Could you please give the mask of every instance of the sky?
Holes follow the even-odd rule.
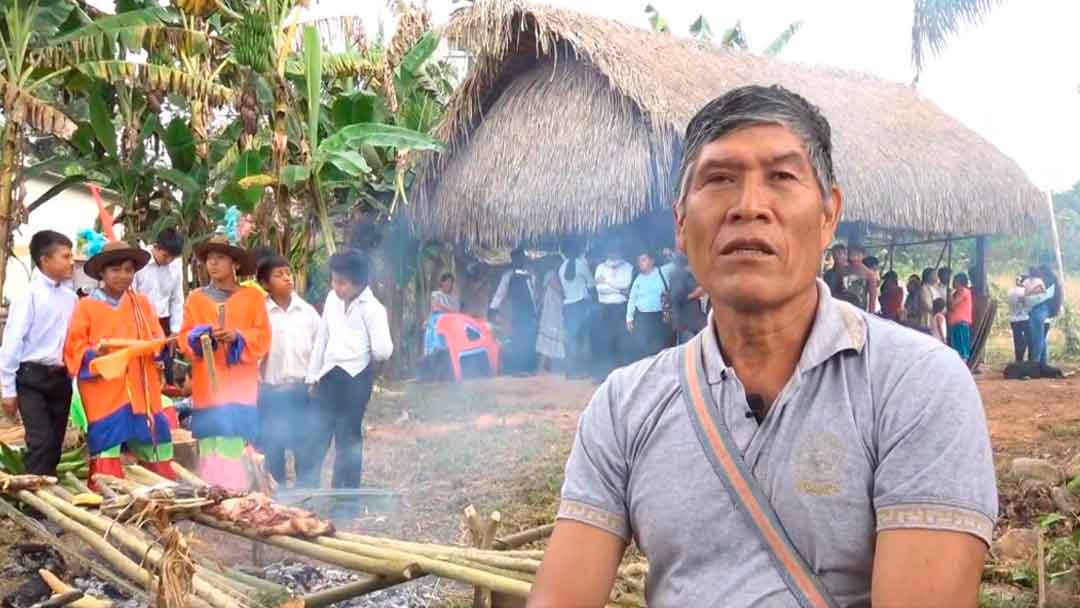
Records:
[[[920,92],[1017,161],[1039,187],[1056,191],[1069,189],[1080,177],[1080,64],[1075,59],[1080,56],[1080,3],[1075,0],[1005,0],[981,25],[970,27],[952,39],[944,54],[930,58],[918,84]],[[804,25],[783,52],[782,59],[803,63],[826,65],[867,72],[889,80],[910,83],[914,74],[910,60],[910,34],[913,0],[727,0],[723,2],[700,0],[651,0],[677,35],[685,35],[697,15],[705,15],[717,37],[737,20],[741,20],[752,51],[762,51],[791,21],[802,20]],[[546,0],[547,4],[570,8],[648,28],[644,9],[649,0]],[[320,0],[316,12],[370,16],[372,12],[385,14],[384,1]],[[436,21],[446,20],[451,8],[451,0],[429,0]]]

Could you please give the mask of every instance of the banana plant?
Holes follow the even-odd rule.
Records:
[[[70,138],[77,128],[74,122],[57,106],[41,97],[57,76],[57,72],[42,68],[33,54],[33,48],[46,44],[73,15],[74,6],[63,0],[3,0],[3,26],[0,36],[0,97],[4,118],[4,122],[0,136],[0,297],[6,272],[12,230],[17,226],[11,219],[21,204],[15,197],[17,171],[21,164],[19,152],[21,148],[24,129],[30,129],[44,135],[50,135],[65,139]]]

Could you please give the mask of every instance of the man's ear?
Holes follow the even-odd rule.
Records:
[[[678,252],[686,254],[686,249],[684,233],[686,216],[684,207],[680,202],[676,202],[672,207],[672,211],[674,219],[675,233],[675,247]]]
[[[842,193],[837,186],[833,186],[830,191],[830,195],[823,200],[823,218],[821,240],[821,248],[826,248],[831,244],[833,240],[842,215],[843,201]]]

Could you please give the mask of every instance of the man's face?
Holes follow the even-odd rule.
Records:
[[[57,281],[63,281],[72,280],[74,273],[74,255],[71,247],[59,245],[53,247],[51,252],[40,259],[40,267],[43,273],[49,277]]]
[[[638,259],[638,266],[641,273],[646,274],[650,273],[653,269],[655,265],[654,261],[651,256],[645,254],[641,254]]]
[[[866,253],[860,250],[854,249],[849,251],[848,258],[850,264],[857,265],[862,263]]]
[[[338,298],[345,302],[349,302],[358,297],[362,291],[364,286],[358,285],[348,278],[336,272],[331,272],[331,286]]]
[[[206,264],[207,272],[211,280],[218,281],[226,281],[235,278],[235,264],[233,259],[227,255],[217,252],[209,252],[206,258]]]
[[[846,249],[842,248],[835,248],[832,252],[834,263],[837,267],[845,267],[848,263],[848,253]]]
[[[102,274],[102,280],[105,286],[106,290],[112,294],[122,294],[130,288],[133,282],[135,274],[135,263],[130,260],[126,260],[119,264],[109,266],[103,269]]]
[[[840,192],[835,187],[824,201],[811,163],[800,138],[783,126],[763,125],[738,130],[704,146],[688,180],[684,205],[676,211],[677,229],[693,273],[717,304],[744,311],[778,306],[814,288],[821,255],[833,237],[842,206]]]
[[[452,294],[454,289],[455,282],[453,278],[448,278],[440,282],[440,288],[444,293],[448,294]]]
[[[154,245],[151,249],[152,256],[158,265],[165,266],[171,264],[175,257],[169,252],[157,245]]]
[[[285,297],[291,295],[294,285],[289,267],[282,266],[274,269],[271,274],[268,281],[264,286],[269,294],[274,297]]]

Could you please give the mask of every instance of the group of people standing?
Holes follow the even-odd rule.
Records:
[[[177,257],[183,252],[183,238],[173,230],[164,230],[149,251],[121,242],[109,242],[85,261],[83,272],[98,285],[81,298],[71,286],[76,262],[71,240],[59,233],[45,230],[32,236],[30,251],[35,270],[28,294],[11,305],[0,351],[0,383],[5,413],[22,416],[28,449],[27,472],[53,475],[59,459],[69,415],[74,379],[86,415],[91,472],[123,476],[121,453],[125,451],[159,474],[173,478],[170,425],[162,410],[162,382],[173,384],[171,357],[178,353],[190,364],[188,390],[192,402],[191,429],[200,453],[199,474],[209,483],[245,490],[250,482],[243,456],[254,447],[266,454],[270,474],[284,484],[286,449],[294,453],[297,486],[318,486],[324,457],[332,440],[335,445],[333,487],[357,487],[361,482],[364,413],[371,394],[374,365],[390,357],[393,349],[386,311],[370,291],[368,257],[352,249],[333,255],[330,261],[331,287],[321,315],[295,292],[288,260],[272,254],[261,259],[219,234],[194,248],[209,281],[185,296]],[[107,374],[102,366],[121,357],[122,374]]]
[[[507,330],[504,342],[504,372],[512,374],[531,374],[539,368],[552,369],[560,364],[569,378],[591,378],[600,382],[615,368],[654,354],[696,333],[705,326],[703,291],[699,289],[687,267],[685,257],[672,255],[672,260],[662,265],[660,256],[652,252],[642,252],[637,258],[636,268],[623,258],[618,244],[610,243],[596,251],[601,255],[591,264],[581,243],[568,241],[561,247],[561,254],[531,262],[522,249],[512,251],[510,268],[502,274],[489,307],[489,318],[502,320]]]
[[[1047,264],[1030,268],[1027,273],[1017,276],[1014,287],[1008,291],[1009,317],[1014,345],[1015,362],[1027,361],[1047,365],[1048,353],[1048,344],[1047,340],[1051,325],[1051,320],[1059,314],[1063,299],[1062,289],[1057,276]]]
[[[832,266],[824,273],[824,279],[834,297],[848,302],[871,314],[875,314],[924,332],[949,345],[966,361],[972,357],[972,328],[974,321],[974,304],[969,277],[964,273],[958,273],[954,276],[948,267],[924,269],[922,275],[910,275],[903,287],[900,283],[898,274],[892,270],[880,274],[880,260],[873,256],[867,256],[863,247],[838,244],[831,249]]]
[[[965,272],[953,274],[950,268],[925,268],[921,275],[911,274],[902,287],[896,272],[889,271],[880,276],[878,258],[867,256],[861,247],[838,244],[831,249],[832,266],[824,273],[824,279],[834,297],[848,302],[864,310],[927,333],[954,348],[965,361],[972,357],[972,329],[974,322],[974,300],[970,278]],[[1009,315],[1014,342],[1016,362],[1025,360],[1046,363],[1046,340],[1051,318],[1057,316],[1061,306],[1061,292],[1056,274],[1045,264],[1017,277],[1015,287],[1009,291]]]

